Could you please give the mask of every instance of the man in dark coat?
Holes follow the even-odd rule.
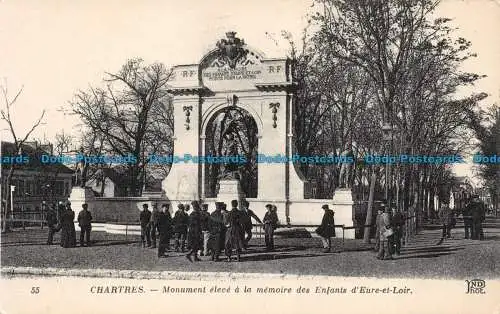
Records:
[[[53,242],[53,238],[54,234],[58,231],[58,226],[57,213],[55,209],[55,204],[54,207],[48,208],[47,207],[46,203],[42,203],[42,212],[46,210],[46,220],[48,228],[48,235],[47,244],[52,246]]]
[[[278,223],[278,218],[277,213],[274,206],[270,204],[267,204],[266,207],[267,211],[263,219],[265,235],[266,250],[270,251],[274,250],[274,241],[273,237],[274,235],[274,231],[277,227]]]
[[[157,237],[156,237],[158,229],[158,221],[159,213],[160,213],[155,203],[153,206],[152,214],[151,212],[150,226],[151,240],[152,245],[151,248],[156,248]]]
[[[187,235],[187,231],[189,220],[189,216],[185,213],[184,208],[185,208],[183,204],[178,204],[178,210],[175,212],[173,220],[173,229],[175,242],[174,247],[175,251],[179,253],[179,246],[181,247],[181,251],[185,253],[185,243]]]
[[[66,209],[61,212],[61,246],[65,248],[72,248],[76,246],[76,232],[74,224],[75,213],[71,208],[69,201],[66,206]]]
[[[172,232],[172,220],[169,209],[169,204],[162,204],[162,211],[159,212],[158,215],[157,225],[159,233],[158,253],[158,257],[165,257],[165,253],[169,248],[170,243],[170,239]]]
[[[473,195],[471,203],[472,229],[472,240],[484,240],[484,235],[483,231],[482,224],[485,219],[486,210],[484,204],[480,200],[478,195]]]
[[[258,216],[250,209],[249,208],[249,202],[245,200],[242,200],[242,217],[243,221],[242,223],[243,227],[242,231],[243,231],[242,237],[244,238],[244,244],[246,249],[248,246],[248,244],[252,237],[252,228],[253,230],[252,218],[260,224],[262,224],[262,222]],[[245,236],[246,233],[246,238]]]
[[[391,253],[394,253],[395,255],[399,255],[401,250],[401,242],[403,235],[404,218],[402,214],[395,208],[392,209],[393,213],[391,221],[392,227],[394,232],[393,237],[393,242],[391,247],[392,249]]]
[[[208,243],[210,235],[210,215],[208,212],[208,204],[202,204],[201,213],[200,211],[201,219],[200,217],[201,222],[201,226],[203,243],[203,250],[199,252],[201,256],[208,256]]]
[[[225,247],[225,253],[229,261],[231,261],[232,250],[235,249],[237,256],[237,261],[240,262],[240,257],[241,251],[244,246],[244,242],[242,236],[243,227],[242,222],[243,224],[242,212],[238,208],[238,200],[232,200],[231,203],[232,208],[229,212],[227,216],[227,222],[228,228],[226,232]]]
[[[378,226],[380,238],[380,242],[378,254],[377,259],[385,260],[389,260],[393,259],[391,252],[391,240],[393,231],[391,224],[391,217],[389,207],[385,207],[384,210],[378,221]]]
[[[151,247],[151,231],[150,227],[151,213],[148,208],[148,204],[143,204],[143,209],[140,214],[139,221],[140,219],[141,233],[141,240],[143,248],[146,247],[146,243],[147,243],[147,247]]]
[[[220,202],[216,202],[216,208],[214,212],[210,216],[209,226],[210,230],[210,236],[208,245],[211,252],[211,257],[212,261],[219,261],[219,257],[222,250],[224,246],[224,242],[226,230],[226,227],[224,223],[224,218],[223,207],[224,203]]]
[[[192,256],[194,255],[194,261],[201,261],[198,257],[198,251],[203,245],[202,240],[202,236],[201,213],[199,204],[196,200],[192,202],[193,211],[189,217],[189,230],[188,228],[189,244],[190,250],[186,257],[190,262],[193,262]]]
[[[316,233],[321,236],[322,240],[323,248],[323,253],[327,253],[331,251],[331,237],[335,237],[335,227],[334,214],[333,210],[329,209],[329,206],[326,204],[321,207],[324,209],[324,213],[321,225],[316,229]]]
[[[83,247],[84,245],[84,239],[85,237],[85,242],[87,246],[91,245],[90,239],[91,225],[92,219],[93,219],[91,214],[88,210],[88,204],[84,203],[83,205],[82,203],[82,209],[79,214],[77,219],[81,230],[80,235],[80,246]]]
[[[443,204],[439,210],[438,214],[442,227],[442,238],[440,242],[446,237],[449,238],[451,237],[451,231],[454,221],[454,215],[453,211],[449,208],[448,202],[446,199],[443,203]]]
[[[377,252],[379,251],[380,247],[380,224],[380,220],[384,211],[384,204],[382,204],[378,209],[376,218],[375,223],[376,230],[375,233],[375,244],[374,251]]]

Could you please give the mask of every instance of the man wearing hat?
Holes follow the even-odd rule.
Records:
[[[243,227],[242,232],[243,230],[242,238],[244,238],[244,244],[246,249],[248,246],[248,244],[252,237],[252,230],[253,226],[252,222],[252,218],[256,220],[259,224],[262,224],[262,222],[258,216],[250,209],[249,208],[249,202],[245,200],[242,200],[242,214],[241,218],[243,219]],[[245,236],[246,233],[246,238]]]
[[[464,207],[462,211],[464,227],[465,239],[472,239],[473,235],[472,230],[473,226],[472,215],[472,198],[469,198],[466,205]]]
[[[321,236],[322,240],[323,248],[323,253],[327,253],[331,251],[331,237],[335,237],[335,230],[334,211],[330,209],[328,205],[326,204],[322,206],[324,213],[321,225],[316,229],[316,233]]]
[[[379,249],[377,259],[388,260],[392,259],[391,248],[391,240],[393,232],[391,225],[391,218],[390,211],[389,207],[384,207],[384,211],[381,215],[380,219],[378,221],[378,225],[380,241]]]
[[[276,207],[271,204],[267,204],[266,207],[267,211],[263,219],[265,235],[266,250],[270,251],[274,250],[274,238],[273,240],[274,231],[277,227],[278,223],[278,219],[277,214],[275,208]]]
[[[224,203],[222,202],[215,202],[216,207],[214,211],[210,216],[209,226],[210,232],[210,237],[208,243],[209,249],[211,252],[211,257],[212,261],[219,261],[219,257],[222,250],[224,246],[224,242],[226,230],[224,219],[223,207]]]
[[[226,233],[225,246],[225,252],[229,262],[230,262],[233,248],[236,252],[238,262],[240,261],[240,257],[241,251],[244,246],[242,235],[242,225],[243,221],[242,216],[242,212],[238,208],[238,200],[232,200],[231,203],[232,208],[227,217],[228,228]]]
[[[45,212],[46,210],[46,220],[48,228],[48,235],[47,244],[52,246],[53,242],[53,237],[54,235],[58,230],[57,226],[58,222],[57,218],[57,214],[55,210],[55,207],[47,208],[48,207],[46,203],[44,201],[42,204],[42,214],[44,210]]]
[[[150,227],[151,227],[150,223],[151,217],[151,211],[149,211],[147,202],[143,205],[143,209],[140,214],[139,221],[140,219],[141,233],[141,238],[142,246],[146,248],[146,241],[147,243],[147,247],[151,247],[151,232]]]
[[[401,244],[403,236],[404,221],[405,221],[403,214],[394,207],[392,209],[391,225],[393,229],[394,233],[393,236],[392,251],[395,255],[399,255],[401,251]]]
[[[184,204],[178,204],[178,210],[175,212],[173,220],[173,229],[175,242],[174,247],[175,251],[179,253],[179,246],[181,247],[181,251],[184,252],[185,250],[185,243],[187,235],[187,231],[189,220],[189,216],[185,213],[184,208],[185,210]]]
[[[191,258],[194,254],[194,261],[201,261],[198,257],[198,251],[202,246],[202,234],[201,217],[201,213],[199,204],[197,201],[192,201],[193,212],[189,215],[189,227],[188,234],[189,244],[190,250],[186,257],[190,262],[194,262]]]
[[[380,231],[381,233],[380,226],[380,220],[384,211],[385,207],[385,204],[382,203],[378,209],[377,212],[377,214],[375,222],[376,231],[375,232],[375,244],[374,251],[377,252],[379,251],[380,247]]]
[[[158,219],[157,224],[159,232],[158,255],[158,257],[165,257],[165,253],[168,248],[169,250],[170,239],[172,231],[172,220],[169,209],[169,204],[162,204],[162,210],[158,214]]]
[[[150,225],[150,229],[152,245],[151,248],[156,248],[157,239],[158,223],[159,216],[160,212],[156,204],[153,204],[153,209],[151,214]]]
[[[77,219],[81,230],[80,235],[80,246],[83,247],[84,245],[84,237],[85,239],[86,246],[90,246],[90,236],[92,217],[91,213],[88,210],[88,205],[89,204],[86,203],[82,204],[82,209],[79,214]]]
[[[485,219],[486,210],[484,205],[479,198],[478,194],[474,194],[470,205],[471,209],[472,223],[472,240],[484,240],[484,234],[482,224]]]
[[[438,213],[439,218],[442,225],[442,237],[440,241],[441,244],[445,237],[450,238],[451,236],[451,230],[453,225],[454,215],[453,211],[449,208],[449,200],[447,199],[442,201],[442,205]]]
[[[208,204],[202,204],[200,215],[201,215],[200,221],[201,225],[203,244],[203,251],[200,250],[200,255],[203,256],[208,256],[208,243],[210,235],[209,227],[210,221],[210,215],[208,212]]]

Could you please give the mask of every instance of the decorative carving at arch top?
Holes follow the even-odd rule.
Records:
[[[189,64],[174,66],[173,75],[169,83],[169,90],[175,95],[201,94],[207,92],[213,93],[237,91],[282,91],[290,89],[292,82],[290,74],[291,67],[288,58],[280,58],[268,59],[259,51],[246,45],[243,39],[238,38],[235,32],[227,32],[226,37],[214,43],[214,49],[207,53],[198,64]]]
[[[226,37],[219,40],[216,44],[216,48],[212,50],[201,59],[200,63],[201,67],[216,67],[221,68],[226,67],[233,70],[237,66],[242,66],[255,65],[261,62],[264,58],[262,53],[246,45],[243,39],[236,37],[236,32],[231,31],[226,33]]]

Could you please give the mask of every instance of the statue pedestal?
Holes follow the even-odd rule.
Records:
[[[354,204],[351,189],[341,188],[343,189],[336,189],[334,193],[333,202],[333,209],[335,213],[335,224],[340,225],[345,225],[345,227],[349,227],[354,225],[353,216],[354,208]],[[347,239],[355,239],[355,229],[349,229],[344,231],[344,237]],[[342,230],[337,228],[336,232],[340,230],[340,233],[337,233],[337,237],[342,236]]]
[[[238,204],[245,198],[245,194],[242,192],[239,180],[235,179],[224,179],[219,182],[219,191],[217,195],[217,201],[223,202],[227,204],[228,211],[231,207],[231,200],[238,200]]]
[[[71,204],[71,207],[75,213],[75,221],[77,221],[77,218],[79,213],[82,209],[82,204],[87,203],[91,200],[95,199],[94,194],[91,188],[85,187],[86,188],[78,187],[73,187],[70,195],[69,200]],[[89,206],[89,210],[92,210],[91,206]]]

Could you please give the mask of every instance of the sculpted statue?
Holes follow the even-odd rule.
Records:
[[[240,154],[240,150],[236,139],[233,133],[227,133],[225,137],[225,144],[222,151],[222,156],[227,157],[238,157]],[[230,160],[222,165],[223,167],[220,178],[223,179],[238,179],[241,177],[239,171],[239,164],[234,160]]]
[[[82,158],[83,159],[76,164],[75,175],[75,186],[84,187],[85,187],[86,180],[85,175],[85,165],[86,167],[84,156],[84,151],[82,146],[77,156],[81,156]]]
[[[352,146],[350,143],[340,155],[341,159],[340,164],[339,184],[338,187],[341,188],[350,188],[350,179],[351,175],[352,163],[348,162],[349,157],[354,157]]]

